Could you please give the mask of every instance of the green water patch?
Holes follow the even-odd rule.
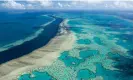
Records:
[[[131,50],[129,49],[133,49],[132,46],[133,46],[133,42],[131,42],[127,40],[124,40],[121,39],[117,40],[116,44],[121,46],[125,48]]]
[[[110,59],[114,61],[112,64],[111,62],[112,66],[116,66],[117,64],[117,60],[118,62],[123,59],[120,57],[123,56],[116,52],[108,52],[107,56],[109,60]],[[124,62],[123,60],[122,62]]]
[[[79,21],[75,20],[71,20],[67,23],[71,25],[81,25],[82,24],[81,20]]]
[[[31,80],[30,75],[31,74],[24,74],[20,76],[18,80]]]
[[[131,50],[129,50],[127,51],[129,55],[133,56],[133,49]]]
[[[98,37],[94,37],[93,39],[97,44],[102,45],[103,45],[103,41]]]
[[[122,77],[121,76],[119,71],[109,70],[104,68],[101,63],[96,63],[96,69],[97,67],[96,72],[96,76],[102,76],[103,78],[103,80],[124,80],[120,78]]]
[[[86,19],[77,19],[73,20],[69,20],[68,23],[70,25],[89,25],[90,24],[88,20]]]
[[[66,66],[69,67],[75,67],[79,65],[81,63],[85,61],[83,59],[79,59],[75,57],[73,57],[69,55],[69,51],[64,51],[59,58],[59,60],[63,61]]]
[[[80,34],[83,33],[81,34],[86,34],[86,32],[84,32],[82,27],[70,27],[70,29],[76,33]]]
[[[97,50],[82,50],[84,51],[80,51],[80,53],[79,53],[81,58],[85,59],[92,56],[100,54],[99,53],[99,51]]]
[[[109,55],[111,59],[115,61],[115,65],[113,62],[113,67],[118,69],[122,78],[123,79],[117,79],[120,80],[133,80],[133,65],[132,67],[133,63],[133,59],[132,56],[124,56],[122,55],[109,53],[108,57]]]
[[[108,40],[114,40],[115,37],[116,39],[116,35],[114,34],[111,34],[107,35]]]
[[[91,78],[95,78],[95,74],[87,69],[82,69],[78,71],[77,76],[78,80],[87,80]]]
[[[115,52],[116,53],[112,52],[110,52],[107,54],[108,58],[113,59],[111,58],[116,59],[121,56],[120,54]]]
[[[50,75],[46,72],[43,72],[33,71],[32,74],[25,74],[20,76],[18,80],[57,80],[55,79]]]
[[[81,44],[90,44],[92,42],[88,39],[80,39],[76,41],[78,42],[76,43]]]

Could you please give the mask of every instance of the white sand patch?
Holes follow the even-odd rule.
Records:
[[[50,65],[52,62],[56,60],[62,51],[71,49],[73,44],[75,40],[75,35],[72,33],[68,33],[60,36],[57,36],[50,41],[47,45],[34,51],[29,54],[17,59],[12,60],[6,63],[0,65],[0,80],[15,80],[18,78],[16,77],[22,74],[22,73],[30,71],[36,68]]]

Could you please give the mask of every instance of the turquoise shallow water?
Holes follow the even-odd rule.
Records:
[[[77,73],[77,77],[79,80],[83,80],[81,79],[86,80],[92,78],[96,77],[95,76],[94,73],[89,71],[89,70],[86,69],[82,69],[78,71],[80,72]]]
[[[81,50],[79,54],[81,58],[85,59],[92,56],[97,55],[99,53],[98,50],[83,50],[82,52]]]
[[[63,61],[65,65],[69,67],[73,67],[74,65],[74,67],[79,65],[80,63],[84,61],[84,60],[76,58],[77,57],[73,57],[69,55],[69,52],[65,52],[67,51],[63,52],[61,56],[60,55],[59,60]]]
[[[79,44],[90,44],[92,42],[88,39],[81,39],[76,42]]]
[[[103,43],[101,39],[97,37],[94,37],[93,39],[97,44],[102,45]]]
[[[56,80],[54,78],[50,76],[47,72],[40,72],[34,71],[33,70],[32,75],[28,74],[25,74],[18,79],[21,80],[31,80],[32,77],[32,80],[43,80],[41,79],[50,80]]]
[[[52,78],[53,76],[52,80],[56,79],[59,80],[133,80],[133,72],[132,67],[133,69],[133,62],[132,64],[133,59],[132,54],[133,56],[133,32],[132,34],[133,28],[133,22],[124,19],[114,15],[100,14],[78,13],[64,13],[60,14],[56,14],[58,16],[69,19],[67,26],[69,26],[70,31],[75,34],[75,35],[77,39],[73,45],[73,47],[71,50],[62,52],[60,56],[52,65],[48,66],[43,69],[44,72],[48,73],[47,75],[40,72],[39,73],[43,75],[45,77],[41,77],[40,80],[47,79],[49,74]],[[18,80],[24,79],[25,80],[34,80],[34,78],[32,78],[26,79],[22,74]],[[34,75],[34,72],[30,73]],[[37,75],[35,77],[39,75],[37,73]],[[39,79],[40,78],[36,79],[39,80]],[[28,76],[30,75],[25,75]]]

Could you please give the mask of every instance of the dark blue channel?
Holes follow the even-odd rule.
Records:
[[[39,35],[37,35],[39,36],[35,38],[20,45],[16,46],[13,47],[5,51],[1,52],[0,53],[0,64],[4,63],[13,59],[15,59],[25,55],[33,51],[34,50],[35,50],[47,44],[50,40],[52,38],[58,33],[59,25],[63,20],[62,18],[56,18],[56,20],[50,24],[45,27],[43,32]]]

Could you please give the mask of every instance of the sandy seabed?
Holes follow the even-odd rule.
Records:
[[[10,61],[2,64],[0,66],[0,80],[17,80],[17,77],[22,74],[26,72],[31,71],[34,69],[38,69],[37,68],[50,65],[54,61],[59,57],[60,53],[66,50],[68,50],[72,48],[73,42],[74,44],[76,37],[75,39],[75,35],[71,32],[70,33],[66,33],[62,35],[59,36],[59,35],[56,36],[52,39],[51,40],[47,45],[36,50],[35,50],[27,55],[24,56]]]

